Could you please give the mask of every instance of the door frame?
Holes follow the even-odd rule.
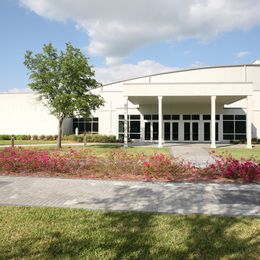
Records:
[[[166,142],[180,142],[180,120],[163,120],[163,141]],[[173,140],[173,123],[177,123],[178,125],[178,140]],[[170,125],[170,138],[169,140],[165,140],[165,123],[169,123]]]

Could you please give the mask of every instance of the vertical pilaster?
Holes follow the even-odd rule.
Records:
[[[162,106],[162,98],[163,98],[162,96],[158,96],[158,118],[159,122],[158,127],[159,128],[158,131],[159,129],[158,134],[158,147],[162,147],[162,131],[163,133],[162,125],[163,121]]]
[[[125,96],[124,99],[124,147],[128,147],[128,96]]]
[[[211,129],[210,127],[211,131],[211,148],[216,148],[216,142],[215,138],[216,134],[216,96],[211,96]]]
[[[247,140],[247,146],[245,146],[249,149],[253,148],[252,147],[252,141],[251,143],[252,135],[252,114],[253,116],[252,110],[253,112],[252,105],[252,96],[247,96],[247,132],[246,136]]]

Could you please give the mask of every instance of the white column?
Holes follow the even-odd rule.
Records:
[[[162,123],[163,118],[162,111],[162,96],[158,96],[158,118],[159,122],[158,127],[159,128],[158,131],[158,147],[162,147],[162,125],[163,121]]]
[[[216,148],[215,136],[216,132],[215,125],[216,127],[216,118],[215,120],[216,114],[216,96],[211,96],[211,148]]]
[[[252,110],[253,112],[252,107],[252,96],[247,96],[247,137],[246,135],[247,141],[247,145],[246,147],[250,149],[252,148],[252,142],[251,144],[252,134]]]
[[[124,147],[128,147],[128,96],[125,96],[124,99]]]

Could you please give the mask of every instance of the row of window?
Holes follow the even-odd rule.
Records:
[[[73,121],[73,132],[75,133],[77,127],[79,135],[80,134],[85,133],[92,133],[90,134],[98,133],[99,123],[98,117],[95,117],[91,118],[86,118],[88,119],[80,118],[74,118]]]
[[[246,138],[246,115],[223,115],[223,140],[240,140]],[[140,139],[140,134],[141,130],[140,125],[140,115],[128,115],[128,137],[131,139]],[[118,125],[119,138],[124,138],[124,115],[119,115],[119,127]],[[192,120],[196,121],[200,120],[200,115],[182,115],[182,120]],[[164,120],[180,120],[180,115],[166,115],[162,115]],[[155,114],[153,115],[144,115],[145,120],[157,121],[159,116]],[[211,115],[202,115],[202,119],[206,121],[211,119]],[[220,120],[220,115],[216,115],[216,121]],[[158,133],[154,130],[154,134]],[[216,130],[218,133],[218,126]],[[210,133],[207,134],[210,136]],[[148,137],[148,132],[147,135]]]
[[[183,114],[185,115],[182,115],[182,119],[185,120],[196,120],[194,121],[200,120],[200,115],[198,114],[191,114],[193,115],[187,114]],[[181,116],[181,115],[177,114],[164,114],[163,116],[163,120],[180,120]],[[154,114],[150,115],[144,115],[144,120],[158,120],[158,116],[157,114]],[[205,114],[207,115],[202,115],[203,120],[211,120],[211,115]],[[216,120],[220,120],[220,115],[216,115]],[[124,115],[121,115],[123,120],[124,116]]]

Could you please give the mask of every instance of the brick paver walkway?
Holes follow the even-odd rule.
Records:
[[[189,214],[194,213],[221,215],[253,215],[260,216],[260,185],[250,185],[216,184],[173,183],[162,183],[158,182],[154,183],[144,182],[110,181],[71,179],[31,177],[16,177],[0,176],[0,205],[50,206],[51,207],[62,207],[79,208],[99,210],[109,210],[138,211]]]

